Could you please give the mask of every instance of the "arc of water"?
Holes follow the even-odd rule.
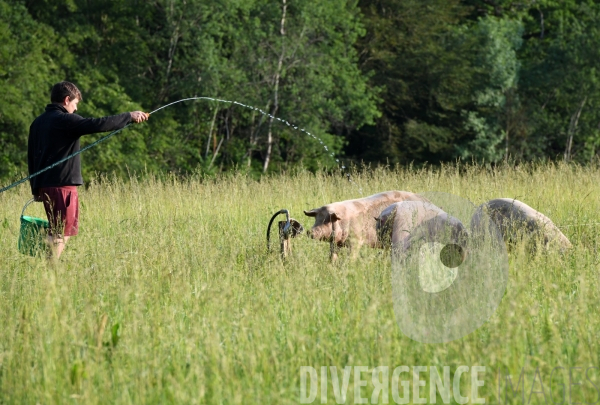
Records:
[[[197,100],[209,100],[224,103],[228,103],[238,105],[245,108],[255,110],[292,128],[300,131],[311,137],[322,145],[326,151],[335,161],[340,166],[340,160],[335,157],[334,153],[330,152],[327,146],[323,141],[308,131],[295,125],[293,125],[286,120],[274,116],[266,112],[259,108],[244,104],[239,102],[203,96],[196,96],[175,101],[160,107],[149,113],[153,114],[163,109],[184,101]],[[43,169],[0,189],[0,194],[24,182],[50,169],[95,146],[113,136],[131,125],[131,123],[122,128],[112,132],[89,145]],[[346,167],[341,163],[341,169],[345,171]],[[362,188],[359,188],[360,193],[362,196]],[[348,175],[349,180],[353,182]]]

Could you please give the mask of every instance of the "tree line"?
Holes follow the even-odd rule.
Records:
[[[302,167],[312,170],[337,166],[336,160],[382,164],[431,164],[459,159],[489,163],[558,159],[584,163],[597,159],[600,147],[600,3],[590,0],[227,0],[0,0],[0,177],[17,176],[26,170],[26,149],[29,125],[49,101],[49,90],[56,81],[67,80],[76,83],[84,95],[78,113],[84,116],[103,116],[136,109],[148,111],[184,98],[202,96],[234,101],[257,108],[204,100],[178,103],[151,116],[148,124],[133,126],[83,155],[84,173],[162,171],[216,173],[234,168],[256,175]],[[102,135],[91,135],[82,139],[87,145]]]

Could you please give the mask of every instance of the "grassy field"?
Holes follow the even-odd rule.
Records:
[[[511,375],[515,391],[522,375],[524,399],[530,403],[552,403],[547,391],[553,387],[553,401],[567,403],[600,401],[600,370],[588,368],[600,365],[600,169],[545,165],[493,170],[450,167],[434,170],[377,170],[353,176],[353,184],[342,178],[310,173],[276,176],[256,181],[239,174],[213,180],[164,178],[122,181],[91,181],[87,188],[80,188],[80,234],[71,240],[58,265],[17,252],[20,210],[30,196],[28,184],[0,195],[0,404],[72,403],[138,404],[142,403],[291,404],[300,402],[300,367],[344,366],[390,367],[390,375],[396,366],[449,366],[452,374],[458,366],[485,366],[484,385],[478,390],[485,403],[522,403],[521,391],[506,397],[503,377],[498,391],[499,372]],[[293,256],[284,264],[276,252],[266,253],[265,230],[272,213],[285,207],[307,228],[313,224],[301,211],[329,203],[394,189],[418,192],[440,191],[466,198],[476,204],[498,197],[516,197],[549,216],[569,238],[575,247],[563,257],[557,252],[529,254],[518,248],[511,252],[507,292],[494,316],[476,331],[459,340],[443,344],[422,344],[405,337],[397,326],[392,304],[390,254],[364,248],[356,261],[344,256],[335,266],[328,262],[328,244],[303,237],[293,241]],[[363,374],[367,384],[359,393],[370,402],[373,385],[369,374]],[[27,214],[44,217],[41,203],[29,207]],[[326,402],[337,403],[330,378]],[[355,403],[353,379],[345,403]],[[461,383],[466,397],[471,385],[465,378]],[[429,400],[428,381],[419,394]],[[322,403],[320,390],[314,403]]]

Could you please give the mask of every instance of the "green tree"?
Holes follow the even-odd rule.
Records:
[[[56,0],[46,0],[30,6],[30,11],[37,19],[53,26],[64,36],[72,39],[68,46],[78,60],[77,69],[72,70],[69,77],[78,78],[92,91],[101,87],[109,87],[103,94],[106,103],[95,103],[93,113],[110,112],[135,102],[150,110],[166,103],[193,96],[206,96],[237,101],[254,106],[306,129],[322,140],[323,145],[302,133],[252,110],[235,105],[202,102],[178,104],[151,117],[148,133],[141,130],[143,142],[134,143],[133,153],[125,153],[123,148],[133,146],[111,141],[110,146],[89,156],[89,161],[102,168],[110,160],[140,165],[145,154],[159,169],[190,171],[199,166],[205,170],[241,166],[257,172],[279,169],[300,163],[313,168],[332,162],[329,152],[341,150],[343,132],[371,121],[377,115],[374,92],[369,89],[366,79],[358,68],[354,41],[364,32],[356,4],[347,0],[337,0],[325,3],[310,1],[272,3],[265,0],[239,1],[159,0],[148,2],[109,1],[105,0],[64,2]]]
[[[517,90],[520,63],[517,58],[517,50],[521,47],[523,27],[519,21],[488,16],[477,20],[475,25],[461,27],[458,31],[458,41],[469,42],[472,52],[464,56],[471,59],[478,72],[474,75],[474,84],[471,91],[472,101],[470,108],[462,110],[465,131],[474,135],[457,147],[461,158],[468,160],[482,160],[488,162],[496,162],[509,153],[509,138],[514,127],[515,111],[519,110],[519,102]]]
[[[26,152],[29,126],[33,120],[43,109],[48,102],[51,85],[62,77],[62,66],[71,60],[64,43],[51,27],[33,20],[23,5],[17,2],[7,2],[0,0],[0,91],[1,95],[0,104],[0,177],[14,176],[27,170]]]
[[[84,100],[79,105],[78,114],[89,117],[111,115],[142,108],[146,104],[133,99],[144,100],[144,94],[138,91],[145,83],[130,70],[125,69],[140,62],[148,45],[144,40],[149,36],[136,22],[136,16],[148,16],[148,8],[144,3],[96,0],[92,2],[45,0],[28,3],[28,10],[41,26],[51,25],[60,41],[69,52],[71,62],[63,64],[63,76],[46,83],[47,88],[60,79],[75,82],[81,90]],[[150,129],[146,126],[132,126],[99,146],[88,150],[82,157],[84,178],[98,172],[126,175],[130,171],[154,170],[164,167],[149,157]],[[82,146],[86,145],[107,134],[99,134],[82,137]]]
[[[531,34],[528,38],[522,54],[525,66],[522,83],[524,94],[531,106],[532,144],[537,145],[537,153],[568,160],[588,161],[597,155],[600,144],[600,79],[598,71],[598,62],[600,55],[600,4],[593,1],[557,1],[547,0],[540,2],[537,14],[533,13],[527,21]],[[527,144],[522,148],[527,152]],[[535,18],[543,15],[544,19]]]
[[[368,126],[351,134],[347,152],[358,159],[377,162],[386,161],[393,163],[434,162],[453,159],[457,154],[455,146],[464,135],[462,111],[472,102],[472,83],[476,70],[465,55],[469,52],[468,43],[458,41],[455,32],[470,11],[457,0],[380,0],[360,2],[368,33],[357,45],[361,56],[361,67],[365,74],[372,74],[371,85],[385,89],[381,97],[384,101],[381,105],[382,115],[375,126]]]
[[[374,95],[367,86],[367,81],[358,68],[356,51],[353,46],[358,37],[363,33],[355,3],[344,0],[337,0],[323,3],[310,1],[274,3],[262,0],[245,4],[248,8],[236,27],[238,40],[229,42],[234,46],[230,51],[229,62],[237,66],[243,79],[231,96],[261,107],[273,115],[305,128],[322,140],[328,149],[337,152],[341,149],[341,136],[350,129],[372,121],[377,114]],[[301,161],[307,166],[313,168],[328,161],[329,153],[320,143],[298,131],[280,124],[273,128],[274,120],[258,116],[250,118],[253,131],[248,132],[248,163],[257,158],[265,172],[271,163],[288,165]]]

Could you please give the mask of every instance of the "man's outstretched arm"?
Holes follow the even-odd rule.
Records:
[[[101,132],[113,131],[124,127],[131,122],[138,123],[145,121],[149,118],[149,114],[139,111],[134,111],[112,116],[108,116],[100,118],[84,118],[76,114],[69,114],[68,117],[69,121],[68,130],[69,135],[75,137],[79,137],[83,135]]]

